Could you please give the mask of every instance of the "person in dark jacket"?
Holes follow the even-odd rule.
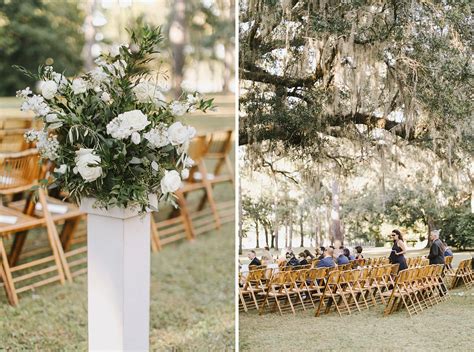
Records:
[[[319,261],[317,265],[317,268],[322,268],[326,267],[327,268],[331,267],[335,267],[335,263],[333,257],[333,255],[334,253],[332,248],[327,248],[329,249],[325,249],[323,255],[325,256],[320,260]]]
[[[430,238],[432,241],[429,254],[428,256],[429,262],[430,265],[437,264],[445,264],[445,258],[444,254],[445,248],[443,244],[439,238],[439,230],[433,230],[430,234]]]
[[[301,252],[300,254],[299,252],[299,264],[300,266],[307,265],[308,265],[308,262],[306,258],[306,254],[305,252]]]
[[[364,259],[364,256],[362,254],[363,248],[360,246],[356,246],[355,249],[357,253],[355,257],[355,259]]]
[[[300,265],[300,263],[296,257],[295,256],[293,252],[289,253],[287,253],[286,256],[287,262],[287,266],[289,266],[296,267]]]
[[[248,254],[248,258],[252,261],[249,264],[249,266],[261,266],[261,262],[256,256],[256,252],[253,250],[251,250]]]
[[[322,260],[324,258],[326,249],[324,246],[320,246],[322,247],[319,247],[319,249],[317,253],[318,256],[317,257],[318,260]]]
[[[350,254],[350,250],[348,248],[344,248],[343,251],[344,256],[346,256],[347,257],[349,261],[354,260],[355,260],[355,257],[354,256]]]
[[[339,249],[339,254],[336,260],[337,265],[341,265],[348,264],[349,262],[349,258],[344,255],[344,250]]]

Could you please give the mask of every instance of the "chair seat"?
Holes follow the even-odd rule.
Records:
[[[36,218],[25,214],[20,211],[3,206],[0,206],[0,216],[4,216],[5,221],[10,220],[9,223],[5,222],[0,222],[0,233],[6,233],[18,231],[19,229],[26,230],[41,226],[46,223],[44,218]]]
[[[48,208],[52,218],[55,222],[69,219],[86,215],[86,213],[82,212],[78,207],[71,203],[67,203],[55,198],[47,197]],[[22,211],[25,206],[25,200],[19,200],[8,204],[8,207],[17,211]],[[35,207],[34,215],[39,218],[43,218],[44,214],[40,203],[38,202]]]

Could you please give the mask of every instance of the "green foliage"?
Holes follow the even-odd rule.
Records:
[[[81,27],[85,17],[79,6],[80,2],[76,0],[62,1],[60,5],[55,1],[31,0],[23,0],[21,1],[0,1],[0,78],[0,96],[12,96],[17,90],[27,86],[34,87],[35,80],[20,73],[12,68],[14,64],[22,66],[31,71],[40,65],[54,65],[59,72],[64,72],[68,76],[77,74],[82,66],[81,52],[84,42],[84,37]]]
[[[86,197],[96,198],[100,207],[125,207],[138,206],[142,212],[153,203],[148,196],[157,195],[173,203],[173,191],[164,191],[161,182],[170,169],[181,181],[178,171],[186,169],[187,151],[192,132],[186,127],[180,130],[184,140],[172,142],[168,133],[170,125],[175,124],[176,116],[180,116],[189,111],[198,109],[204,112],[212,106],[212,99],[207,100],[196,93],[181,97],[181,101],[167,103],[156,85],[150,82],[146,64],[152,60],[163,40],[160,27],[144,26],[130,30],[131,42],[129,46],[121,46],[118,54],[102,55],[97,62],[99,67],[77,79],[71,81],[54,72],[52,66],[40,67],[35,79],[53,84],[56,82],[57,90],[52,97],[30,96],[26,94],[23,109],[36,99],[41,99],[43,105],[47,105],[48,111],[40,113],[31,108],[44,123],[44,128],[40,133],[33,131],[31,141],[35,140],[43,158],[52,160],[64,171],[54,171],[55,183],[77,202]],[[89,180],[81,173],[80,154],[83,150],[94,156],[88,158],[82,170],[101,169],[100,175],[95,172]],[[165,142],[158,146],[151,142],[144,133],[162,134]],[[130,112],[128,121],[119,122],[119,115]],[[131,134],[136,126],[140,126],[136,133],[137,140],[133,141]],[[74,87],[77,82],[82,82],[83,90]],[[117,137],[110,131],[117,128]],[[144,90],[134,90],[141,84]],[[146,121],[136,123],[143,117]]]
[[[470,211],[469,206],[467,203],[458,208],[450,208],[446,209],[440,222],[441,236],[448,244],[462,249],[473,248],[474,246],[474,214]]]

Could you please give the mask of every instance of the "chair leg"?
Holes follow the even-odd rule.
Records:
[[[70,248],[73,237],[73,235],[80,221],[80,217],[78,217],[65,221],[63,228],[60,235],[61,244],[64,251],[68,251]]]
[[[160,241],[158,232],[156,227],[156,223],[153,217],[153,213],[151,213],[150,216],[151,236],[151,244],[152,252],[156,252],[161,250],[162,249]]]
[[[44,190],[40,188],[38,192],[39,196],[39,199],[43,209],[44,218],[46,219],[47,232],[49,241],[51,245],[61,283],[64,284],[66,280],[72,283],[72,276],[70,272],[69,266],[66,260],[61,244],[57,230],[53,220],[47,208],[47,204],[46,195]]]
[[[9,265],[7,256],[2,238],[0,238],[0,258],[2,262],[0,265],[1,267],[2,274],[4,278],[4,283],[7,296],[9,303],[14,306],[18,305],[18,297],[15,288]]]
[[[180,213],[181,219],[185,229],[187,239],[190,240],[196,238],[196,233],[193,227],[192,222],[186,202],[184,195],[185,194],[181,192],[179,190],[177,194],[178,198],[178,204],[180,208]]]

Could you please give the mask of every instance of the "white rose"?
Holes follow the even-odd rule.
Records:
[[[181,175],[182,179],[187,179],[189,176],[189,169],[184,169],[181,171]]]
[[[109,81],[108,74],[101,68],[103,67],[96,67],[96,68],[89,72],[89,74],[92,80],[96,85],[100,85],[102,82],[106,82]]]
[[[162,192],[164,194],[168,193],[172,193],[176,191],[180,188],[181,184],[181,179],[179,174],[176,170],[173,170],[169,171],[165,171],[165,174],[160,183]]]
[[[140,143],[141,139],[140,134],[137,132],[133,132],[131,136],[131,140],[134,144],[138,145]]]
[[[111,99],[110,95],[106,92],[103,92],[101,95],[101,99],[102,101],[107,103],[107,101],[108,103]]]
[[[168,133],[165,124],[161,123],[158,127],[152,129],[148,132],[144,133],[143,136],[154,148],[161,148],[171,143],[168,139]]]
[[[194,137],[197,131],[192,127],[188,126],[184,126],[181,122],[174,122],[168,129],[168,139],[172,145],[179,145],[187,143],[190,139]]]
[[[57,92],[58,88],[58,86],[55,81],[49,80],[48,80],[41,85],[41,92],[43,97],[48,100],[53,98]]]
[[[102,169],[99,165],[101,161],[100,156],[94,154],[94,150],[81,148],[79,151],[76,151],[76,157],[75,159],[77,172],[81,175],[85,182],[91,182],[99,178],[102,174]]]
[[[172,102],[169,107],[171,112],[174,116],[180,116],[184,115],[187,111],[189,107],[189,106],[187,103],[176,101]]]
[[[161,92],[158,86],[146,81],[144,81],[137,84],[133,89],[134,94],[139,102],[144,103],[152,102],[158,107],[162,107],[166,105],[164,96]]]
[[[75,95],[79,94],[84,93],[87,91],[87,84],[84,80],[80,78],[77,78],[73,80],[72,85],[72,89]]]
[[[125,139],[129,137],[134,133],[142,130],[150,124],[145,114],[139,110],[132,110],[119,115],[110,122],[107,126],[107,133],[114,138],[119,139]]]
[[[67,165],[65,164],[61,164],[59,168],[55,168],[54,171],[55,172],[60,174],[64,174],[67,170]]]

